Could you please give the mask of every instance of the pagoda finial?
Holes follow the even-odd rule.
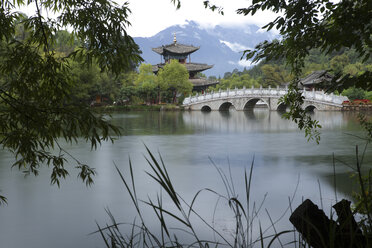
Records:
[[[173,42],[176,43],[177,41],[176,36],[176,32],[173,33],[174,37]]]

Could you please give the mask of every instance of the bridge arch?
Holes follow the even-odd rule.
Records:
[[[254,108],[257,102],[261,100],[262,101],[266,104],[267,107],[269,107],[269,103],[268,105],[267,102],[264,100],[260,98],[251,98],[253,99],[249,99],[244,105],[243,110],[249,110]]]
[[[277,111],[282,112],[286,112],[286,111],[289,106],[288,105],[284,103],[280,103],[277,108]]]
[[[303,109],[307,112],[314,112],[318,109],[313,105],[309,104],[310,105],[308,105]]]
[[[210,106],[208,105],[204,105],[203,107],[202,105],[201,111],[206,112],[210,112],[212,110]]]
[[[225,102],[221,104],[218,109],[220,110],[218,111],[228,111],[231,107],[235,107],[234,106],[231,102]]]
[[[226,110],[234,108],[237,110],[252,109],[259,100],[263,100],[270,110],[284,110],[285,106],[277,103],[280,97],[286,94],[289,90],[282,88],[276,88],[278,89],[270,88],[265,89],[263,88],[245,88],[241,89],[228,90],[215,92],[205,93],[201,95],[186,97],[183,102],[183,106],[191,110],[196,110],[207,109],[206,105],[210,107],[212,111],[215,110]],[[304,102],[303,109],[308,108],[308,110],[317,110],[321,111],[330,110],[342,110],[343,108],[342,102],[348,100],[347,97],[331,94],[327,94],[322,91],[304,91],[301,93],[304,98],[305,104]],[[311,108],[307,106],[312,105]]]

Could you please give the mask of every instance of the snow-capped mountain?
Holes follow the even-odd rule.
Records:
[[[203,72],[207,75],[223,76],[225,72],[234,70],[236,68],[240,70],[251,65],[249,61],[244,60],[240,60],[244,50],[253,48],[260,42],[267,40],[271,40],[276,37],[272,33],[264,32],[256,25],[247,25],[240,27],[225,27],[217,26],[207,29],[201,27],[196,23],[192,21],[188,21],[186,25],[175,25],[167,28],[153,36],[145,38],[141,37],[134,37],[135,42],[139,45],[143,53],[142,56],[146,63],[155,64],[160,63],[160,56],[151,50],[152,48],[173,43],[173,34],[176,33],[178,43],[200,47],[200,49],[191,55],[191,62],[204,63],[214,65],[212,69],[207,70]]]

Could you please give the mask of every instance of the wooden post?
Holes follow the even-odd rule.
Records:
[[[364,237],[362,232],[356,222],[353,216],[350,206],[351,202],[344,199],[334,205],[333,206],[338,216],[337,222],[341,225],[338,230],[338,237],[337,237],[340,242],[344,244],[344,247],[365,247],[366,243],[365,237]]]
[[[324,248],[329,247],[330,241],[329,239],[330,235],[330,230],[334,230],[337,225],[334,221],[330,221],[323,211],[318,208],[311,200],[307,199],[292,213],[289,220],[293,224],[297,231],[301,233],[303,237],[306,241],[311,246],[315,248]]]
[[[366,240],[356,223],[350,208],[350,202],[346,200],[342,200],[333,206],[338,216],[337,222],[329,219],[322,210],[319,209],[311,200],[307,199],[298,207],[295,210],[289,218],[290,221],[308,244],[314,248],[326,248],[330,247],[345,248],[359,248],[366,247]]]

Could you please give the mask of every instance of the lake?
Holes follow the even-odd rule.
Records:
[[[256,109],[250,112],[136,112],[116,113],[112,115],[112,122],[123,128],[123,135],[113,143],[105,142],[96,150],[91,151],[90,145],[81,140],[78,144],[67,145],[61,142],[68,152],[82,162],[94,167],[98,173],[93,186],[87,187],[77,179],[77,172],[71,159],[68,167],[71,175],[62,182],[60,188],[50,185],[50,169],[42,169],[38,177],[30,176],[26,177],[16,168],[11,169],[13,158],[7,151],[0,151],[0,190],[8,199],[8,205],[0,207],[0,246],[8,248],[26,247],[30,248],[51,247],[55,248],[76,247],[104,247],[101,237],[97,234],[88,235],[97,230],[96,222],[103,226],[110,221],[105,209],[109,209],[119,222],[132,222],[135,216],[135,210],[115,168],[115,164],[129,179],[129,157],[133,165],[138,194],[143,200],[155,199],[161,188],[144,171],[151,171],[144,157],[148,157],[145,145],[156,155],[161,154],[177,192],[189,203],[198,189],[209,188],[225,195],[226,190],[217,170],[212,163],[223,170],[230,180],[229,169],[237,196],[244,201],[244,171],[254,164],[252,180],[251,201],[259,204],[265,199],[259,217],[263,228],[270,226],[266,210],[274,221],[285,215],[275,226],[279,231],[291,228],[288,217],[289,198],[293,209],[304,199],[309,198],[315,203],[324,207],[326,214],[329,214],[330,206],[342,198],[351,198],[353,180],[349,175],[351,169],[339,162],[335,161],[336,179],[336,191],[334,187],[333,161],[332,156],[351,165],[355,164],[355,145],[363,147],[364,143],[358,136],[363,137],[364,133],[358,124],[356,114],[345,112],[317,112],[312,116],[322,124],[320,145],[306,141],[303,132],[299,131],[294,123],[281,118],[279,112],[270,112],[264,109]],[[208,221],[224,234],[229,235],[234,227],[234,221],[226,203],[211,193],[203,192],[196,201],[195,209]],[[149,227],[159,231],[159,225],[154,219],[153,211],[145,211],[144,215]],[[196,227],[201,236],[211,238],[211,233],[195,218]],[[175,210],[168,198],[164,197],[163,205],[168,209]],[[363,162],[370,165],[372,160],[369,152]],[[254,232],[258,230],[256,225]]]

